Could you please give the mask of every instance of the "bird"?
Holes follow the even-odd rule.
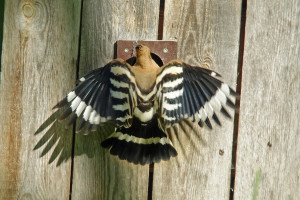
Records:
[[[133,48],[136,55],[135,64],[131,65],[124,60],[119,58],[111,61],[104,66],[93,70],[79,79],[77,86],[53,107],[59,109],[68,106],[58,120],[69,119],[65,126],[71,126],[78,119],[80,120],[75,132],[83,131],[87,133],[102,125],[113,123],[115,127],[114,132],[101,142],[101,146],[107,149],[111,155],[117,156],[122,160],[126,160],[131,163],[143,165],[157,163],[163,160],[167,161],[178,154],[170,138],[168,129],[183,120],[188,120],[202,127],[206,125],[209,129],[213,129],[212,121],[221,126],[217,113],[221,113],[228,118],[232,118],[227,109],[236,109],[234,99],[238,96],[235,91],[220,79],[221,75],[214,71],[206,68],[190,65],[180,60],[172,60],[160,67],[152,58],[150,48],[142,44],[138,44]]]

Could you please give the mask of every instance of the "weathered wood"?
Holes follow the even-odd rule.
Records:
[[[114,44],[117,40],[124,39],[130,40],[149,39],[157,39],[159,4],[159,0],[154,0],[144,1],[136,0],[126,1],[115,0],[111,1],[84,1],[83,8],[81,40],[80,76],[95,68],[101,67],[114,58]],[[108,135],[103,129],[98,132],[93,133],[87,136],[77,134],[75,140],[75,148],[74,171],[72,193],[72,199],[143,199],[147,199],[148,181],[148,166],[139,166],[127,163],[126,161],[121,161],[116,157],[110,155],[109,152],[101,147],[100,142]]]
[[[44,132],[40,133],[35,137],[34,133],[38,128],[52,113],[51,109],[70,87],[74,85],[78,43],[80,5],[80,1],[41,0],[29,1],[5,1],[5,13],[1,88],[0,92],[0,128],[0,199],[69,199],[71,165],[69,160],[58,167],[54,164],[48,164],[52,150],[44,156],[40,157],[42,149],[34,151],[34,146],[43,138]],[[72,137],[67,137],[67,139],[58,141],[66,146],[64,151],[71,152]],[[61,125],[58,129],[64,134],[72,135],[72,131],[65,131]]]
[[[204,65],[219,72],[223,75],[223,80],[235,88],[239,42],[241,1],[200,1],[192,0],[179,2],[175,0],[166,1],[165,11],[163,39],[169,39],[176,38],[178,41],[178,58],[183,60],[188,63],[198,65]],[[175,200],[188,199],[229,199],[232,145],[233,133],[233,122],[222,117],[222,122],[223,126],[219,127],[215,124],[215,128],[211,131],[206,128],[201,129],[197,128],[194,134],[186,127],[186,135],[180,130],[179,138],[184,150],[182,151],[179,143],[173,133],[175,147],[179,154],[177,158],[167,162],[163,162],[155,165],[153,193],[153,199],[171,199]]]
[[[238,137],[237,160],[234,199],[300,199],[300,115],[300,109],[299,105],[300,99],[300,56],[300,2],[296,0],[288,1],[283,1],[277,0],[272,2],[256,0],[258,1],[248,1],[247,14],[244,57],[241,98],[239,132]]]

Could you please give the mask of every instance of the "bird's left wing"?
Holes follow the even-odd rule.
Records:
[[[155,104],[158,110],[158,113],[165,127],[167,127],[183,119],[190,119],[195,122],[196,121],[202,127],[204,123],[210,128],[213,128],[209,119],[213,119],[217,124],[221,124],[217,116],[215,111],[220,112],[229,118],[230,116],[226,109],[227,106],[235,108],[234,103],[230,100],[229,96],[235,96],[236,94],[229,86],[218,79],[220,75],[213,71],[204,68],[191,66],[180,61],[171,61],[163,66],[161,71],[158,73],[156,81],[157,91],[156,100]]]
[[[135,88],[136,86],[134,74],[129,69],[128,65],[125,61],[117,59],[100,68],[96,69],[92,71],[85,76],[79,79],[80,84],[53,108],[60,108],[70,103],[70,107],[61,115],[60,120],[64,119],[72,114],[66,126],[72,125],[78,117],[82,114],[83,116],[77,128],[77,131],[81,130],[83,126],[87,123],[86,131],[89,132],[92,127],[110,121],[114,122],[117,126],[122,127],[122,126],[126,127],[130,126],[133,115],[133,110],[136,104],[136,97]]]

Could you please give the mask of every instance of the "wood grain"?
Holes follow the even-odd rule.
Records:
[[[40,157],[42,149],[34,151],[34,147],[43,136],[44,132],[34,136],[35,131],[52,113],[51,109],[63,95],[63,91],[71,88],[74,83],[77,54],[79,26],[79,14],[80,6],[79,1],[61,1],[57,0],[51,1],[42,0],[32,1],[6,1],[5,6],[4,39],[3,43],[1,92],[0,99],[0,125],[1,129],[0,140],[0,199],[68,199],[70,186],[70,159],[57,167],[53,164],[48,164],[52,150],[44,156]],[[61,142],[65,144],[66,152],[71,150],[72,137],[68,137],[69,139]],[[60,134],[67,134],[72,135],[70,131],[66,131],[61,126],[55,131],[62,130]]]
[[[133,40],[148,39],[153,40],[157,38],[158,26],[159,0],[142,1],[138,0],[124,1],[117,0],[109,1],[93,1],[84,1],[83,8],[80,57],[80,76],[95,68],[102,67],[108,62],[114,58],[114,43],[118,40],[124,39],[129,40]],[[108,151],[99,146],[101,142],[108,134],[104,126],[101,130],[86,136],[80,134],[76,135],[75,142],[75,148],[74,171],[72,193],[72,199],[132,199],[147,199],[148,181],[149,166],[138,166],[120,160],[116,157],[110,155]]]
[[[196,132],[191,131],[187,126],[182,126],[187,130],[178,132],[179,143],[173,132],[174,144],[179,154],[177,158],[167,162],[163,162],[155,165],[153,193],[153,199],[170,199],[174,200],[189,199],[229,199],[232,143],[233,135],[233,122],[222,117],[222,128],[216,125],[212,131],[207,128],[196,128]],[[235,88],[239,42],[240,19],[241,7],[241,1],[205,1],[187,0],[179,2],[174,0],[166,1],[165,9],[164,28],[163,36],[165,40],[174,39],[178,39],[178,58],[183,60],[188,63],[195,65],[208,67],[215,70],[223,75],[223,80]]]
[[[237,160],[235,190],[235,199],[300,199],[300,117],[299,96],[300,86],[300,2],[296,0],[287,2],[276,0],[271,3],[268,1],[248,1],[247,10],[246,30],[241,99],[239,132],[238,139]]]

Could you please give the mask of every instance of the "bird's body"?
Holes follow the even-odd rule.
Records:
[[[151,57],[150,50],[148,47],[144,46],[142,50],[137,50],[137,56],[136,63],[132,66],[129,65],[129,69],[134,73],[136,82],[139,87],[142,91],[146,92],[152,89],[152,87],[155,83],[157,74],[158,74],[161,69]],[[144,51],[142,52],[139,51]]]
[[[175,59],[160,68],[151,57],[150,49],[143,45],[136,46],[136,63],[132,66],[121,59],[117,59],[112,61],[102,68],[98,68],[80,79],[81,83],[60,102],[56,107],[61,107],[70,102],[70,106],[60,118],[63,119],[73,113],[69,120],[68,125],[73,124],[76,119],[82,114],[82,119],[77,129],[80,130],[86,125],[86,131],[89,132],[94,126],[108,122],[113,122],[116,126],[116,130],[107,139],[102,142],[102,146],[110,149],[110,153],[135,164],[147,164],[164,160],[169,160],[171,156],[176,156],[177,152],[168,136],[167,128],[184,119],[189,119],[203,126],[204,123],[211,128],[210,119],[213,119],[216,123],[221,124],[215,113],[215,109],[228,117],[230,117],[224,106],[234,107],[234,103],[227,97],[236,93],[227,85],[215,78],[218,74],[210,70],[197,67],[193,67]]]

